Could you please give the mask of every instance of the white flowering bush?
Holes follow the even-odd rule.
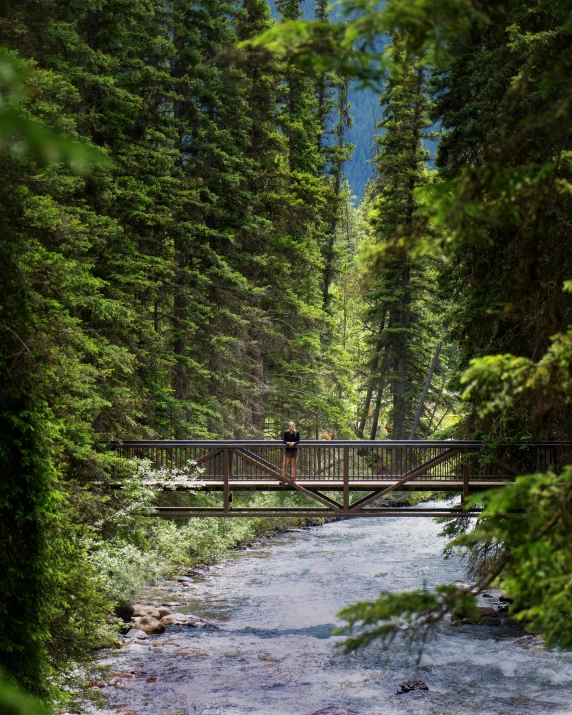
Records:
[[[106,512],[95,524],[91,535],[84,537],[89,564],[102,595],[107,602],[117,604],[127,602],[145,585],[153,585],[194,563],[214,561],[231,548],[254,537],[265,522],[260,519],[214,519],[190,518],[182,523],[164,519],[152,518],[153,508],[168,490],[185,487],[185,500],[190,493],[204,505],[215,504],[217,497],[200,491],[200,476],[202,471],[194,462],[189,462],[182,468],[167,468],[155,469],[149,460],[135,459],[127,464],[126,475],[116,489],[108,497]],[[250,497],[251,503],[265,504],[273,499],[272,495],[258,494]]]
[[[122,603],[127,601],[142,585],[156,583],[165,575],[161,562],[157,560],[157,554],[152,551],[145,551],[133,544],[123,542],[119,540],[91,542],[91,563],[98,576],[101,585],[108,599],[114,603]]]
[[[128,459],[129,473],[121,482],[117,498],[118,506],[112,513],[105,516],[95,524],[96,528],[113,525],[124,528],[133,526],[133,520],[143,516],[151,515],[153,506],[162,490],[169,489],[185,488],[189,493],[196,493],[195,488],[203,485],[197,479],[203,472],[203,468],[197,466],[194,461],[189,460],[182,469],[176,468],[165,468],[155,469],[149,459]]]

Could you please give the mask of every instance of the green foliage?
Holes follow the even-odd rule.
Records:
[[[31,156],[41,163],[64,161],[77,173],[82,173],[95,164],[105,166],[109,164],[104,154],[97,149],[63,134],[52,131],[26,107],[26,101],[33,88],[32,65],[27,64],[17,53],[0,46],[0,150],[7,149],[21,156]]]
[[[19,688],[4,677],[0,675],[0,708],[3,715],[48,715],[52,712],[51,708],[28,695]]]
[[[519,477],[515,482],[500,490],[493,490],[484,495],[486,507],[474,530],[458,538],[457,543],[462,546],[495,541],[503,545],[503,551],[490,566],[484,579],[488,582],[498,576],[498,583],[515,599],[510,612],[528,624],[527,629],[543,634],[548,647],[555,646],[568,649],[572,644],[572,636],[569,626],[572,611],[570,533],[572,485],[572,468],[568,467],[560,474],[540,473]]]
[[[323,326],[331,321],[324,310],[325,285],[335,293],[337,265],[327,280],[323,269],[347,194],[340,171],[348,151],[342,137],[329,155],[320,141],[336,110],[342,127],[349,123],[343,90],[332,78],[331,91],[340,87],[340,103],[319,105],[314,77],[265,51],[253,56],[232,49],[236,43],[272,27],[269,10],[264,0],[177,0],[167,7],[161,0],[22,2],[7,0],[0,11],[0,224],[2,235],[0,303],[0,468],[4,479],[0,503],[0,612],[6,624],[0,637],[0,664],[24,686],[45,694],[52,675],[106,640],[106,617],[114,601],[192,558],[213,557],[260,525],[190,523],[186,531],[166,524],[152,526],[135,513],[152,499],[168,498],[139,481],[119,496],[106,494],[112,473],[121,468],[100,443],[121,438],[261,436],[295,417],[303,430],[350,432],[350,355]]]
[[[428,253],[445,260],[440,293],[446,304],[451,337],[459,342],[458,371],[466,367],[468,415],[456,429],[457,436],[487,436],[491,444],[525,438],[569,440],[571,427],[569,405],[570,365],[569,326],[572,321],[572,303],[561,287],[568,289],[570,218],[570,144],[571,112],[569,72],[572,61],[570,4],[556,0],[536,0],[477,3],[391,0],[383,4],[342,2],[348,23],[300,22],[271,29],[252,43],[256,48],[269,47],[321,72],[335,69],[369,83],[393,73],[394,56],[381,50],[383,33],[400,34],[406,55],[431,72],[432,121],[440,123],[442,131],[436,162],[438,177],[413,191],[417,215],[407,231],[398,232],[396,244],[412,261]],[[558,476],[548,473],[519,478],[515,484],[481,496],[486,510],[472,532],[464,519],[446,528],[457,537],[450,548],[470,548],[476,593],[497,579],[516,599],[511,612],[545,634],[549,645],[570,646],[567,533],[570,516],[568,467]],[[379,602],[361,605],[345,613],[352,625],[360,623],[385,640],[404,625],[429,627],[466,594],[440,591],[433,594],[383,595]]]
[[[338,615],[349,623],[337,632],[349,635],[344,644],[345,651],[351,651],[366,646],[374,640],[380,640],[388,646],[399,636],[409,644],[416,647],[421,651],[425,642],[445,615],[453,609],[461,610],[468,616],[476,614],[476,602],[474,594],[468,590],[449,585],[440,585],[433,592],[425,588],[400,594],[384,592],[374,601],[357,603],[342,610]]]
[[[367,379],[357,432],[359,437],[378,438],[382,434],[394,439],[404,439],[409,433],[419,437],[422,430],[429,435],[437,421],[437,410],[442,411],[442,390],[434,389],[420,400],[428,371],[438,343],[437,360],[444,340],[443,310],[436,294],[440,265],[423,257],[413,260],[402,247],[403,237],[411,231],[422,208],[417,198],[419,188],[430,182],[427,151],[423,147],[423,140],[428,136],[430,104],[426,94],[425,70],[415,59],[406,57],[404,41],[396,35],[387,51],[394,64],[380,101],[384,115],[379,125],[381,131],[376,140],[376,174],[365,203],[369,236],[361,245],[361,263],[367,284],[364,299],[363,319],[366,325],[368,349],[363,370]],[[446,350],[441,361],[444,373]]]
[[[481,417],[493,414],[526,410],[533,432],[537,434],[543,432],[553,410],[569,402],[571,396],[572,354],[572,332],[554,336],[551,345],[538,361],[528,358],[511,355],[492,355],[473,360],[463,376],[462,381],[467,387],[464,395],[465,399],[478,402]]]

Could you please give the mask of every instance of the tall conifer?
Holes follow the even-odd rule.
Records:
[[[420,391],[419,384],[425,371],[427,334],[431,335],[430,321],[424,301],[428,292],[429,273],[424,261],[411,259],[399,243],[399,236],[411,227],[417,211],[415,191],[427,181],[427,152],[423,146],[423,139],[429,126],[427,98],[425,92],[424,69],[407,57],[397,36],[393,41],[392,54],[395,65],[380,101],[383,107],[383,119],[379,126],[384,132],[377,138],[376,175],[372,190],[369,220],[372,243],[384,252],[381,260],[370,268],[371,284],[367,297],[369,305],[366,314],[372,337],[372,352],[366,399],[359,426],[359,434],[363,435],[372,399],[374,406],[369,432],[371,440],[377,437],[381,412],[387,415],[387,433],[396,439],[403,439],[415,412],[415,399]]]

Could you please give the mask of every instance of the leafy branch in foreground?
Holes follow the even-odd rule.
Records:
[[[384,33],[392,34],[399,30],[407,36],[407,51],[424,55],[429,63],[442,62],[447,55],[447,43],[461,33],[469,30],[472,26],[483,28],[490,20],[489,15],[479,6],[460,0],[389,0],[383,4],[375,0],[343,0],[337,5],[343,21],[327,23],[320,20],[309,21],[291,20],[271,28],[243,45],[256,51],[269,50],[281,56],[286,56],[304,68],[316,71],[334,70],[345,76],[360,80],[362,85],[379,86],[384,74],[392,65],[384,51]],[[493,3],[485,8],[494,13]]]
[[[349,624],[338,632],[350,635],[345,644],[345,650],[349,652],[379,639],[388,646],[398,637],[421,650],[445,615],[456,613],[473,619],[477,618],[476,597],[492,584],[505,589],[514,600],[510,610],[511,615],[527,624],[527,630],[543,634],[547,647],[572,647],[572,544],[569,537],[572,526],[572,467],[566,467],[562,474],[540,473],[518,477],[515,483],[487,492],[472,499],[469,504],[484,500],[485,508],[474,530],[460,535],[448,545],[472,549],[487,544],[502,544],[502,549],[481,571],[481,575],[474,584],[468,587],[440,584],[433,592],[426,588],[399,594],[383,591],[375,601],[357,603],[344,609],[338,614]]]
[[[66,134],[53,131],[37,118],[30,113],[26,107],[26,99],[31,93],[30,81],[34,65],[23,60],[17,53],[0,46],[0,151],[8,148],[16,155],[32,157],[41,164],[63,161],[77,173],[83,173],[93,166],[110,166],[111,162],[101,149]]]
[[[28,695],[21,689],[4,677],[0,670],[0,712],[4,715],[48,715],[53,711],[47,705]]]
[[[475,594],[471,590],[449,585],[439,585],[433,593],[425,586],[421,589],[397,594],[386,591],[382,592],[377,600],[368,602],[360,602],[343,609],[338,615],[348,622],[348,626],[338,630],[338,634],[347,634],[351,636],[345,641],[344,650],[348,652],[367,645],[376,640],[380,640],[386,645],[391,645],[398,636],[404,639],[408,644],[419,648],[419,653],[439,622],[454,609],[463,609],[464,613],[477,615]]]

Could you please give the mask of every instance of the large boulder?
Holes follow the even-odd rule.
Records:
[[[145,632],[150,635],[160,634],[165,632],[165,625],[159,620],[155,618],[148,616],[144,616],[139,618],[134,618],[135,628]]]
[[[134,615],[134,606],[130,604],[122,604],[115,607],[115,615],[119,618],[123,620],[124,622],[129,623]]]
[[[159,620],[161,617],[159,610],[153,606],[147,606],[139,604],[134,604],[133,609],[134,609],[133,616],[136,617],[151,617]]]

